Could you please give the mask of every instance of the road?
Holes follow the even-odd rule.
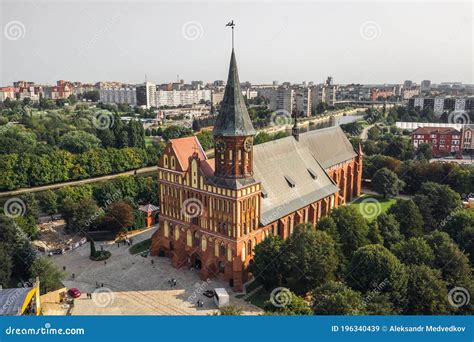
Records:
[[[24,193],[33,192],[37,192],[56,189],[67,186],[72,186],[91,183],[99,182],[108,180],[123,176],[131,175],[135,175],[135,170],[120,173],[96,177],[73,181],[51,184],[46,185],[27,188],[22,188],[15,190],[0,192],[0,197],[8,197],[20,195]],[[157,166],[150,166],[152,167],[147,167],[136,170],[136,174],[140,174],[142,175],[155,172],[157,171]]]
[[[362,141],[363,141],[367,140],[368,136],[368,131],[376,124],[372,124],[364,128],[360,134],[360,137]]]

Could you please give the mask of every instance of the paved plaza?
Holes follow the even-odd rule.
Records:
[[[230,296],[231,303],[242,308],[245,314],[254,315],[262,313],[261,309],[250,304],[241,299],[236,298],[228,283],[215,278],[204,281],[200,280],[198,272],[184,267],[176,269],[171,266],[171,261],[167,258],[136,255],[131,255],[128,250],[129,246],[103,243],[103,248],[113,253],[106,263],[89,260],[90,246],[86,244],[67,254],[52,257],[53,261],[61,268],[66,267],[67,276],[63,282],[67,288],[77,288],[82,292],[82,296],[75,300],[75,304],[71,315],[206,315],[215,313],[217,308],[212,298],[208,298],[203,295],[204,291],[220,287],[226,288]],[[133,238],[134,243],[150,238],[156,228],[147,231]],[[167,281],[172,278],[177,279],[177,285],[172,288]],[[196,303],[200,298],[204,303],[203,307],[197,307]],[[86,292],[92,293],[92,299],[87,298]],[[101,245],[96,242],[96,249],[100,249]],[[99,289],[95,288],[99,283]]]

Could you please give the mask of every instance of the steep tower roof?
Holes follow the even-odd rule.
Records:
[[[232,49],[229,71],[224,97],[214,126],[213,135],[232,136],[245,136],[256,135],[246,107],[240,86],[237,66],[234,49]]]

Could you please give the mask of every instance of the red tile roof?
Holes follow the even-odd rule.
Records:
[[[411,133],[414,134],[459,134],[461,133],[457,130],[453,128],[449,127],[420,127],[418,128]]]
[[[177,157],[178,161],[181,166],[182,170],[187,170],[189,166],[189,157],[193,155],[194,153],[198,153],[200,160],[206,160],[207,158],[196,136],[190,136],[192,137],[187,137],[175,139],[170,140],[172,147]]]

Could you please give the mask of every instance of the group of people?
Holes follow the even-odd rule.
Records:
[[[168,282],[170,285],[170,287],[175,287],[177,284],[177,280],[173,278],[172,278],[168,280]]]
[[[133,238],[127,239],[129,238],[127,238],[122,241],[122,242],[124,245],[131,246],[133,243]],[[117,246],[119,249],[121,242],[117,242]]]
[[[200,298],[197,302],[197,306],[199,307],[203,307],[204,305],[204,300],[203,302]]]

